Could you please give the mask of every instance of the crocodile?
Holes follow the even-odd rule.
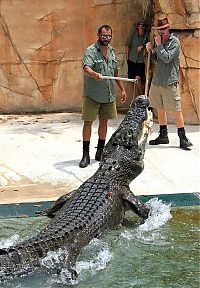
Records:
[[[13,278],[19,276],[24,276],[31,273],[35,270],[42,266],[42,260],[47,256],[50,251],[58,251],[62,248],[65,252],[58,270],[61,271],[64,266],[68,272],[67,280],[76,279],[77,273],[74,268],[77,258],[82,248],[88,244],[92,239],[98,236],[107,229],[117,228],[122,222],[126,210],[132,210],[143,219],[148,218],[150,208],[137,198],[130,189],[129,185],[142,171],[144,167],[144,159],[145,147],[150,128],[150,111],[148,110],[149,102],[148,97],[141,95],[136,97],[125,117],[104,148],[98,170],[78,188],[62,196],[50,207],[41,213],[52,218],[44,229],[34,236],[8,248],[0,249],[0,281]]]

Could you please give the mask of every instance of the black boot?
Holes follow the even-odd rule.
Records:
[[[152,140],[149,141],[149,145],[155,145],[164,144],[168,144],[169,142],[167,127],[166,125],[161,125],[160,128],[159,132],[159,136],[156,139]]]
[[[180,148],[184,149],[185,150],[192,150],[188,147],[194,146],[193,145],[190,141],[186,136],[185,133],[185,129],[183,128],[178,128],[178,135],[180,139]]]
[[[83,141],[83,155],[81,160],[79,164],[80,169],[81,168],[84,168],[88,166],[90,164],[90,160],[89,151],[90,141]]]
[[[96,161],[100,161],[101,159],[101,155],[102,155],[105,143],[105,139],[99,139],[98,141],[97,150],[95,155],[95,159]]]
[[[97,148],[96,154],[95,155],[95,159],[96,161],[100,161],[101,159],[102,151],[103,153],[103,148]]]
[[[83,151],[83,156],[79,164],[80,169],[81,168],[84,168],[88,166],[90,163],[90,159],[89,152],[87,151]]]

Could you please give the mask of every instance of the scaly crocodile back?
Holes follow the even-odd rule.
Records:
[[[131,209],[138,215],[144,219],[148,217],[149,209],[135,197],[129,187],[130,182],[142,172],[144,166],[143,162],[145,149],[148,133],[144,133],[143,127],[144,123],[147,119],[147,108],[149,104],[148,97],[141,95],[136,98],[132,107],[116,131],[111,137],[104,150],[101,162],[97,171],[76,190],[62,196],[55,202],[53,206],[46,211],[47,215],[51,215],[55,214],[55,218],[38,235],[9,248],[0,250],[0,280],[27,273],[35,269],[41,265],[41,260],[51,251],[58,251],[59,247],[67,251],[64,263],[67,268],[71,269],[75,263],[76,258],[82,247],[89,243],[91,239],[103,232],[107,228],[113,228],[118,226],[121,222],[124,215],[124,207]]]
[[[95,174],[79,187],[76,192],[64,206],[59,211],[47,227],[36,236],[22,242],[5,250],[0,250],[0,265],[1,269],[0,274],[0,280],[15,275],[23,275],[41,266],[41,259],[45,257],[49,251],[57,251],[60,247],[67,249],[69,253],[78,254],[82,247],[89,243],[90,240],[98,235],[107,228],[112,228],[118,226],[121,222],[123,214],[122,212],[123,208],[121,199],[115,199],[119,195],[114,196],[109,194],[109,181],[107,177],[101,177],[97,172],[98,178]],[[113,213],[115,213],[117,217],[112,217]]]

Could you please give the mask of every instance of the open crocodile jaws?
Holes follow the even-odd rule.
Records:
[[[146,96],[141,95],[136,98],[126,116],[118,128],[113,134],[105,147],[99,167],[97,171],[77,189],[67,194],[60,197],[45,213],[53,218],[47,226],[39,234],[16,245],[5,249],[0,249],[0,281],[27,274],[41,266],[42,259],[44,259],[49,251],[58,251],[60,247],[67,251],[65,258],[60,265],[66,267],[71,274],[71,280],[77,276],[73,267],[81,248],[88,244],[92,238],[97,236],[106,229],[118,227],[122,221],[126,209],[132,209],[136,214],[145,219],[148,217],[149,210],[132,192],[129,187],[130,182],[142,172],[144,166],[143,162],[147,138],[149,131],[151,116],[148,111],[149,101]]]

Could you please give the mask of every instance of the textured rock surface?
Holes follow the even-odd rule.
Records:
[[[125,77],[127,68],[124,56],[124,43],[131,26],[142,16],[143,1],[139,0],[87,0],[83,1],[73,0],[46,0],[42,1],[38,0],[0,0],[0,35],[1,39],[0,52],[0,113],[38,112],[45,111],[81,111],[83,76],[81,63],[84,50],[87,46],[96,41],[96,30],[101,24],[108,23],[113,27],[113,36],[112,45],[116,48],[121,69],[119,74]],[[198,49],[193,47],[199,47],[199,34],[196,30],[199,26],[199,1],[159,1],[155,0],[154,7],[157,16],[161,13],[166,13],[173,27],[182,31],[180,37],[183,51],[181,59],[181,89],[183,101],[183,111],[187,123],[197,123],[199,118],[198,112],[199,98],[199,87],[198,83],[199,71],[199,56]],[[185,29],[193,29],[189,31]]]
[[[120,63],[122,62],[124,54],[124,42],[129,28],[133,22],[137,20],[141,13],[142,9],[140,1],[105,1],[90,0],[86,1],[70,0],[47,0],[42,1],[38,0],[33,1],[29,0],[2,0],[0,3],[0,34],[1,38],[0,53],[0,105],[2,113],[17,112],[34,112],[47,111],[80,110],[82,98],[82,80],[83,76],[81,63],[83,54],[85,48],[96,40],[96,33],[97,29],[101,24],[108,23],[113,27],[114,35],[112,44],[115,46],[119,54]],[[137,11],[133,8],[138,7]]]

